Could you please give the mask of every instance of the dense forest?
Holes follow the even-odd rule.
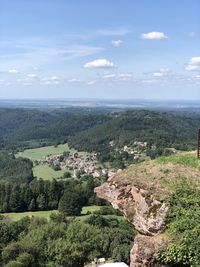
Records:
[[[23,158],[15,158],[15,157],[12,153],[0,152],[0,181],[6,181],[19,182],[17,183],[24,182],[30,182],[34,179],[32,170],[33,164],[29,159]]]
[[[31,147],[40,146],[44,146],[50,144],[55,144],[59,142],[63,142],[71,136],[79,132],[90,128],[97,124],[100,124],[108,120],[108,117],[101,114],[98,115],[94,114],[89,116],[88,112],[82,114],[78,112],[71,113],[70,109],[60,110],[55,110],[43,111],[39,110],[19,109],[0,109],[0,145],[1,149],[21,149]]]
[[[62,180],[45,181],[41,179],[34,179],[32,182],[28,183],[5,182],[3,181],[0,182],[0,212],[19,212],[28,211],[49,210],[58,209],[63,212],[67,215],[80,215],[82,207],[88,205],[100,205],[104,202],[99,199],[97,199],[94,193],[94,188],[99,185],[99,181],[92,178],[94,177],[87,176],[83,179],[79,180],[70,179],[62,181]]]
[[[169,113],[138,110],[119,112],[92,112],[82,109],[81,112],[73,112],[68,109],[50,110],[43,111],[39,110],[21,109],[0,109],[0,145],[1,149],[18,150],[22,150],[25,148],[49,145],[50,144],[57,144],[61,142],[68,142],[69,145],[79,150],[90,151],[99,151],[103,152],[106,148],[110,150],[109,141],[113,140],[118,147],[131,143],[136,140],[147,142],[149,147],[155,146],[158,150],[168,147],[173,147],[177,149],[184,150],[193,149],[196,145],[196,134],[200,124],[200,118],[194,114],[187,113],[183,115]]]

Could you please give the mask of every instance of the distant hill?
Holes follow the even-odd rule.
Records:
[[[109,120],[100,124],[95,125],[87,130],[77,133],[69,138],[68,142],[70,146],[72,146],[80,150],[101,150],[108,146],[109,141],[113,140],[117,146],[121,146],[129,144],[135,141],[140,141],[147,142],[149,146],[156,145],[157,148],[173,147],[182,150],[187,150],[194,149],[196,145],[196,140],[197,130],[200,125],[200,118],[186,115],[180,116],[167,113],[148,111],[130,111],[128,112],[117,113],[110,115]]]
[[[196,136],[197,130],[200,126],[200,118],[198,115],[189,113],[174,114],[163,112],[158,112],[143,110],[137,110],[118,112],[89,111],[88,109],[66,109],[48,110],[44,111],[40,110],[22,109],[0,109],[0,149],[13,149],[17,150],[26,148],[43,146],[45,145],[56,144],[60,142],[68,142],[70,146],[79,150],[90,151],[101,151],[107,149],[111,149],[109,146],[109,141],[113,140],[116,146],[120,147],[131,143],[135,141],[144,141],[148,143],[149,147],[153,145],[161,149],[168,147],[173,147],[182,150],[187,150],[194,149],[196,145]]]

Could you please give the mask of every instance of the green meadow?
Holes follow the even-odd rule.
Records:
[[[68,144],[62,144],[55,147],[56,146],[49,146],[31,149],[24,150],[23,152],[18,152],[15,157],[19,157],[28,158],[33,161],[33,163],[37,160],[41,160],[50,155],[54,155],[61,154],[65,151],[70,151],[71,154],[76,152],[76,150],[72,149],[69,148]],[[33,171],[34,176],[38,178],[41,178],[45,180],[51,180],[55,178],[63,177],[64,173],[70,170],[66,169],[62,169],[58,171],[53,170],[48,164],[38,165],[34,164]],[[80,156],[86,154],[86,152],[79,152]]]
[[[67,144],[61,144],[56,147],[54,146],[49,146],[25,150],[16,154],[16,157],[19,157],[28,158],[34,162],[34,161],[43,159],[47,156],[52,155],[62,154],[65,151],[69,151],[74,154],[75,150],[69,148]],[[45,180],[51,180],[55,178],[63,177],[64,173],[68,170],[67,169],[63,169],[58,171],[53,170],[48,164],[44,164],[42,165],[34,165],[33,169],[33,173],[35,177],[44,179]]]
[[[56,210],[53,210],[49,211],[37,211],[31,212],[33,211],[28,212],[16,213],[5,213],[1,215],[7,216],[13,221],[17,221],[27,216],[33,217],[31,216],[37,217],[49,219],[51,214],[54,212],[59,212]],[[90,215],[86,214],[89,212],[92,213],[96,211],[100,210],[101,206],[86,206],[82,208],[81,216],[78,216],[78,218],[83,219],[87,218]]]
[[[28,158],[33,161],[35,160],[39,160],[44,158],[49,155],[52,155],[61,154],[65,151],[69,151],[69,150],[72,152],[76,150],[71,150],[69,148],[67,144],[63,144],[61,145],[56,146],[58,147],[53,146],[49,146],[32,149],[28,149],[23,151],[16,154],[16,157],[21,157]]]
[[[49,219],[49,218],[51,214],[51,213],[56,212],[58,211],[55,210],[53,211],[37,211],[31,212],[33,211],[28,212],[14,213],[7,213],[1,214],[5,216],[6,216],[12,220],[13,221],[17,221],[27,216],[32,217],[32,216],[37,217]]]
[[[56,179],[60,177],[63,177],[64,173],[68,170],[65,169],[62,169],[58,171],[53,170],[48,164],[42,164],[44,165],[40,165],[34,166],[33,171],[34,176],[38,178],[41,178],[45,180],[49,180]]]

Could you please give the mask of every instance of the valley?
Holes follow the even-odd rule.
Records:
[[[49,260],[41,259],[35,264],[51,264],[51,259],[59,265],[71,261],[71,267],[82,267],[84,263],[88,264],[95,258],[105,257],[108,262],[117,261],[122,261],[133,266],[138,263],[133,260],[138,257],[145,261],[147,255],[135,252],[135,246],[160,247],[162,251],[151,249],[148,256],[152,262],[162,262],[168,264],[184,263],[190,260],[194,264],[198,263],[198,243],[187,247],[190,254],[185,253],[182,248],[191,238],[195,239],[198,232],[199,208],[199,174],[200,164],[195,151],[197,129],[200,122],[197,114],[185,113],[172,113],[143,110],[134,110],[115,112],[106,110],[90,112],[86,109],[79,113],[79,109],[72,111],[68,109],[52,109],[43,111],[39,110],[22,109],[10,110],[0,109],[0,119],[2,127],[0,131],[0,213],[0,230],[6,228],[9,232],[1,242],[4,253],[14,246],[12,231],[16,232],[14,239],[19,247],[18,256],[11,261],[2,254],[3,262],[16,262],[21,256],[21,250],[26,252],[32,261],[36,252],[37,257],[45,257],[42,253],[44,239],[41,232],[53,246],[60,242],[59,237],[65,233],[71,234],[72,239],[66,236],[62,245],[68,251],[62,260],[50,256],[51,244],[47,245],[48,251],[43,252]],[[74,252],[81,251],[81,255],[74,255],[70,248],[70,244],[75,245]],[[55,231],[57,238],[53,239],[45,231]],[[34,239],[33,244],[25,249],[22,244],[27,242],[31,243]],[[191,218],[190,210],[195,209],[195,218]],[[139,218],[134,211],[137,200]],[[189,228],[186,213],[189,217],[192,224]],[[63,255],[62,248],[55,255]],[[36,246],[40,247],[40,251],[34,252]],[[80,248],[80,242],[85,242],[84,247]],[[181,247],[175,240],[180,239]],[[179,258],[174,255],[179,252]]]

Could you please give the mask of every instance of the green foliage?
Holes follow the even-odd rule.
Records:
[[[66,171],[63,176],[63,178],[71,178],[72,176],[72,175],[70,171]]]
[[[9,154],[5,152],[0,152],[0,180],[16,182],[14,183],[31,182],[29,181],[33,180],[33,174],[32,169],[33,165],[31,161],[29,159],[21,158],[15,158],[13,154]]]
[[[169,147],[173,147],[178,149],[187,150],[196,146],[196,132],[200,122],[196,117],[183,117],[165,113],[148,111],[127,111],[129,112],[115,113],[109,116],[109,120],[99,125],[96,125],[88,130],[80,132],[70,137],[68,141],[69,145],[79,150],[87,150],[91,151],[95,150],[101,152],[106,158],[107,151],[103,154],[104,149],[111,149],[108,145],[109,141],[113,140],[117,148],[131,143],[136,140],[145,141],[148,143],[149,147],[155,145],[157,149],[164,152],[164,148]]]
[[[197,185],[187,181],[186,179],[182,179],[175,185],[175,189],[171,197],[171,207],[169,212],[168,221],[168,231],[171,236],[173,236],[173,242],[171,242],[165,255],[162,255],[161,259],[166,263],[174,264],[175,266],[179,266],[196,267],[200,266],[200,191]]]
[[[66,190],[60,200],[59,203],[58,209],[59,211],[64,213],[69,216],[77,216],[81,214],[82,205],[81,202],[80,195],[76,192],[71,191],[73,190]]]
[[[21,221],[18,222],[18,227],[19,231],[15,231],[15,239],[11,239],[5,243],[1,244],[2,248],[0,255],[0,266],[21,266],[26,267],[61,266],[78,267],[82,267],[85,262],[89,262],[96,257],[104,257],[111,258],[115,261],[122,260],[129,264],[129,252],[133,239],[132,227],[127,223],[118,221],[117,219],[105,219],[105,226],[90,224],[87,222],[82,222],[75,219],[68,220],[62,214],[58,214],[49,221],[33,218],[26,223]],[[16,223],[15,225],[8,223],[7,228],[16,228]]]
[[[0,133],[0,149],[21,150],[28,148],[38,147],[50,145],[58,145],[61,141],[65,142],[68,137],[73,135],[81,131],[85,130],[105,121],[108,120],[107,116],[100,114],[93,114],[91,115],[86,112],[81,113],[76,111],[72,112],[71,109],[53,110],[42,111],[38,109],[39,110],[21,109],[6,109],[0,108],[0,126],[1,124]]]
[[[98,200],[94,193],[94,188],[97,184],[92,180],[94,179],[88,176],[88,180],[74,180],[70,179],[57,181],[57,180],[48,181],[40,179],[38,180],[34,180],[28,184],[15,184],[7,182],[0,182],[0,212],[16,212],[46,210],[54,210],[58,208],[64,212],[67,210],[67,215],[78,215],[80,212],[82,206],[98,204],[102,204],[103,201]],[[69,213],[69,209],[71,210]]]
[[[116,210],[111,206],[102,206],[100,209],[100,210],[94,212],[95,214],[104,215],[115,215],[119,216],[122,214],[117,210]]]

